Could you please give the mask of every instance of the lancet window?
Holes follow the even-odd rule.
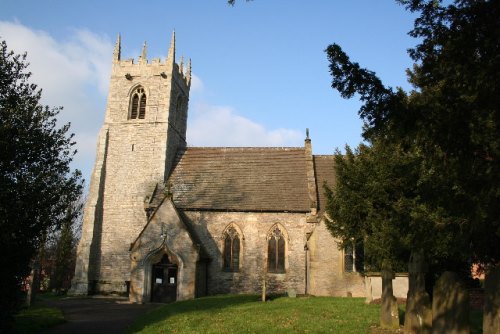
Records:
[[[285,237],[279,227],[275,227],[269,234],[267,238],[268,240],[268,272],[275,273],[285,273]]]
[[[139,86],[135,90],[132,95],[130,109],[130,119],[143,119],[145,118],[147,98],[143,87]]]
[[[239,270],[240,246],[240,237],[238,233],[235,228],[232,226],[225,231],[224,236],[224,247],[223,258],[224,262],[223,267],[225,271],[229,271],[234,272]]]

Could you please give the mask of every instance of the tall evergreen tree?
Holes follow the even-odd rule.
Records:
[[[409,80],[415,88],[409,93],[384,86],[380,79],[372,72],[351,61],[338,45],[334,44],[327,48],[333,87],[347,99],[358,93],[363,104],[358,113],[365,123],[364,138],[378,145],[395,145],[418,160],[418,165],[406,168],[411,187],[417,190],[413,195],[412,232],[419,231],[421,240],[433,240],[425,250],[442,259],[479,262],[484,264],[498,263],[500,257],[500,212],[500,165],[498,161],[500,150],[499,124],[500,88],[500,5],[499,1],[477,0],[458,0],[446,6],[435,0],[401,0],[408,10],[419,13],[410,35],[419,39],[419,44],[408,52],[415,63],[413,69],[408,71]],[[417,237],[410,247],[422,247]],[[374,165],[385,163],[374,158]],[[333,197],[342,195],[334,190]],[[382,165],[370,168],[386,168]],[[392,201],[391,209],[398,201]],[[394,229],[400,229],[395,221]],[[332,199],[333,204],[341,199]]]
[[[72,276],[74,271],[76,256],[77,239],[75,235],[75,227],[82,214],[83,203],[80,201],[71,206],[66,213],[66,218],[63,223],[60,232],[56,237],[55,245],[54,266],[50,286],[58,292],[60,293],[68,290],[70,286]]]
[[[10,317],[16,308],[22,281],[30,273],[30,261],[34,256],[40,244],[42,236],[52,230],[60,228],[65,219],[66,209],[80,197],[82,189],[81,175],[79,171],[71,171],[70,164],[75,153],[73,135],[68,133],[69,123],[58,128],[56,117],[61,109],[40,105],[41,91],[36,85],[29,82],[31,73],[27,72],[26,54],[19,56],[8,50],[6,42],[2,41],[0,45],[0,244],[2,248],[2,255],[0,259],[0,268],[2,280],[0,287],[0,331],[6,331]]]

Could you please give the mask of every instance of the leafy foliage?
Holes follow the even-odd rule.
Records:
[[[50,108],[40,104],[41,92],[36,85],[29,82],[31,73],[27,72],[26,54],[21,57],[8,50],[6,42],[2,41],[0,47],[0,240],[3,255],[0,259],[2,282],[0,286],[0,304],[2,317],[15,311],[22,280],[30,273],[30,261],[34,256],[44,236],[52,230],[58,229],[66,218],[67,209],[80,196],[82,189],[81,175],[78,170],[71,172],[70,163],[75,153],[73,135],[68,133],[70,124],[57,126],[56,117],[62,108]],[[0,323],[5,324],[5,319],[1,319]]]
[[[421,42],[408,52],[415,63],[412,70],[408,70],[408,77],[415,89],[408,93],[385,87],[376,75],[351,61],[337,44],[330,45],[327,50],[333,87],[347,99],[358,93],[363,103],[359,113],[365,124],[364,137],[372,144],[371,148],[361,146],[356,154],[348,153],[344,165],[338,155],[336,168],[340,182],[331,193],[330,214],[336,217],[336,223],[361,229],[363,236],[378,239],[382,247],[410,249],[424,248],[427,255],[442,263],[476,261],[486,264],[499,262],[500,256],[500,207],[499,154],[500,147],[499,124],[500,89],[498,83],[500,75],[500,7],[497,1],[458,0],[447,6],[441,5],[439,1],[401,0],[406,9],[420,13],[410,34]],[[367,222],[361,223],[335,211],[349,205],[355,207],[361,205]],[[341,179],[352,173],[365,177],[358,188],[352,187]],[[351,229],[331,227],[333,234],[343,239],[353,237]],[[395,233],[402,239],[400,246],[397,240],[384,244]],[[387,256],[382,249],[367,248],[380,256]],[[381,219],[378,223],[370,210],[378,210]],[[372,228],[375,223],[380,224],[380,233]],[[400,195],[383,197],[388,193]],[[392,188],[400,183],[401,189]]]

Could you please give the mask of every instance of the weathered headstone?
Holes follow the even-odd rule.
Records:
[[[427,271],[427,266],[422,252],[415,252],[410,256],[409,267],[409,287],[407,295],[405,319],[404,324],[404,333],[420,333],[424,334],[431,333],[432,329],[432,312],[430,298],[425,289],[425,274]]]
[[[484,302],[483,325],[483,334],[496,334],[500,333],[500,266],[496,267],[491,269],[486,273],[484,289]]]
[[[393,271],[388,266],[384,266],[384,268],[381,273],[382,283],[382,301],[380,319],[380,324],[382,328],[393,329],[399,329],[399,315],[397,301],[393,294],[393,290],[392,281],[395,276]]]
[[[292,288],[289,288],[287,291],[287,293],[288,297],[292,298],[296,298],[296,290]]]
[[[432,333],[445,333],[464,334],[470,332],[469,323],[469,301],[468,292],[456,273],[445,271],[437,281],[433,290],[433,297],[432,308],[433,318],[432,323],[433,329]]]

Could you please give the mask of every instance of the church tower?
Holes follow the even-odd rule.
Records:
[[[172,36],[167,58],[163,61],[155,59],[148,63],[146,42],[136,63],[133,59],[121,60],[121,40],[119,35],[114,50],[111,77],[104,123],[99,133],[95,166],[91,177],[90,190],[85,208],[82,235],[78,248],[75,275],[70,292],[77,294],[100,293],[127,293],[130,276],[130,266],[129,249],[131,244],[145,226],[147,219],[144,204],[152,194],[157,184],[165,182],[171,170],[177,151],[186,146],[186,136],[187,114],[191,76],[191,64],[189,60],[186,71],[182,59],[179,65],[175,60],[175,31]]]

